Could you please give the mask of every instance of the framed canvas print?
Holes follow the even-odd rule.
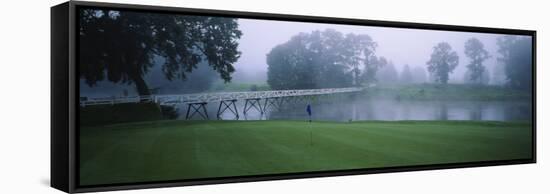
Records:
[[[71,1],[53,7],[51,12],[52,140],[52,187],[68,192],[82,192],[329,176],[531,163],[535,163],[536,107],[535,75],[536,69],[536,31],[305,16]]]

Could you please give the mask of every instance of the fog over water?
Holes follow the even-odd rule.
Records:
[[[236,102],[239,118],[237,119],[235,114],[228,110],[224,111],[220,119],[227,120],[276,120],[280,119],[303,120],[309,120],[306,108],[309,103],[312,108],[312,119],[344,122],[362,120],[381,120],[388,121],[411,120],[462,120],[485,121],[528,121],[532,119],[532,110],[531,103],[527,101],[490,101],[470,100],[448,101],[422,101],[410,100],[378,99],[346,98],[346,100],[336,99],[321,102],[309,101],[298,103],[283,104],[281,107],[269,107],[262,115],[257,108],[250,108],[246,115],[243,113],[244,105],[244,101]],[[210,118],[215,120],[218,107],[217,103],[207,104],[207,111]],[[185,119],[187,108],[185,105],[178,106],[179,119]],[[200,120],[205,119],[196,113],[191,119],[196,119]]]

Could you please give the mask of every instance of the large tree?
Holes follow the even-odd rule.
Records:
[[[527,37],[515,36],[505,36],[497,39],[497,44],[499,47],[498,51],[500,55],[498,58],[499,62],[505,66],[504,69],[507,79],[508,85],[515,88],[526,89],[530,89],[532,85],[532,39]]]
[[[300,34],[292,37],[290,41],[284,44],[279,45],[275,47],[267,54],[268,74],[268,79],[267,81],[271,88],[276,89],[295,89],[316,88],[316,79],[319,75],[319,71],[313,71],[312,58],[310,57],[313,53],[305,47],[308,41],[309,35],[304,33]]]
[[[289,89],[294,88],[298,89],[313,88],[317,87],[316,81],[319,76],[319,68],[313,64],[312,56],[315,55],[306,46],[309,41],[309,34],[302,33],[291,38],[291,40],[284,44],[279,45],[274,48],[267,54],[268,74],[267,83],[274,89]]]
[[[401,83],[405,84],[409,84],[413,83],[413,76],[411,72],[409,65],[405,65],[403,68],[402,72],[400,76]]]
[[[86,83],[91,86],[106,78],[110,81],[117,83],[134,84],[138,93],[142,95],[149,95],[150,91],[144,76],[154,64],[155,55],[165,58],[162,70],[167,80],[180,79],[186,79],[186,74],[196,69],[198,64],[205,62],[220,75],[223,80],[231,81],[231,73],[235,71],[232,65],[239,58],[240,53],[237,49],[239,39],[241,35],[236,19],[220,17],[188,16],[182,15],[150,13],[96,9],[82,9],[80,13],[79,28],[79,37],[80,44],[79,53],[80,77],[85,79]]]
[[[479,84],[483,84],[483,74],[487,71],[483,63],[486,59],[490,58],[488,51],[484,49],[483,43],[476,38],[469,38],[465,43],[465,48],[464,52],[467,57],[470,58],[470,62],[467,66],[468,70],[467,74],[468,76],[468,83]]]
[[[379,69],[384,67],[388,64],[391,63],[384,57],[378,57],[374,55],[369,56],[371,57],[366,57],[363,61],[363,65],[364,67],[361,81],[368,84],[378,82],[377,78],[376,77],[377,74]]]
[[[314,31],[309,34],[309,38],[306,47],[310,54],[305,56],[312,61],[309,65],[303,64],[309,68],[311,74],[315,74],[315,88],[323,88],[344,87],[349,85],[353,80],[349,77],[351,65],[346,62],[347,51],[346,48],[348,45],[345,36],[341,33],[333,29],[327,29],[323,31]]]
[[[367,59],[374,57],[374,48],[376,44],[369,36],[350,34],[345,35],[332,29],[328,29],[323,31],[314,31],[310,33],[301,33],[292,37],[290,40],[273,48],[267,55],[268,73],[268,83],[272,89],[299,89],[320,88],[347,87],[360,84],[363,81],[362,76],[364,71],[362,67]]]
[[[433,77],[435,82],[440,83],[446,84],[449,79],[449,74],[453,72],[453,71],[458,65],[459,60],[458,56],[456,52],[452,50],[451,46],[445,42],[441,42],[436,45],[433,49],[430,60],[426,63],[428,67],[428,70]]]
[[[346,35],[344,43],[344,47],[345,51],[344,55],[344,64],[351,68],[351,72],[353,77],[353,85],[360,85],[363,81],[370,82],[375,80],[376,71],[377,71],[380,64],[375,55],[375,52],[377,45],[370,36],[363,34],[356,35],[356,34],[351,33]],[[384,58],[384,63],[388,63],[387,62]],[[361,70],[361,66],[363,66],[363,71]]]
[[[486,68],[485,68],[482,73],[481,78],[480,76],[479,80],[472,80],[471,77],[471,73],[473,73],[469,70],[467,70],[464,74],[464,83],[470,84],[485,85],[489,84],[491,78],[489,70]]]
[[[376,80],[381,83],[392,84],[394,84],[398,82],[399,80],[399,75],[393,63],[394,62],[389,61],[388,64],[380,68],[376,74]]]

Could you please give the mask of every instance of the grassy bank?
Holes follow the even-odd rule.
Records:
[[[287,121],[155,121],[147,122],[120,124],[98,127],[82,127],[80,135],[80,180],[82,185],[183,179],[295,172],[430,164],[527,158],[531,157],[531,132],[529,123],[505,122],[439,121],[354,122],[350,123]]]
[[[531,91],[526,91],[513,89],[500,86],[474,85],[460,84],[448,84],[444,85],[440,84],[412,84],[410,85],[380,85],[369,89],[365,95],[369,97],[388,97],[397,99],[418,100],[496,100],[531,100]]]
[[[267,83],[263,82],[254,83],[238,82],[222,83],[224,82],[217,82],[207,91],[210,92],[232,92],[253,91],[262,91],[271,90],[270,86]]]
[[[148,121],[159,120],[164,119],[160,108],[157,104],[153,103],[123,103],[125,104],[105,105],[98,105],[82,107],[79,108],[79,121],[80,126],[94,126],[118,123],[124,123],[142,121]]]

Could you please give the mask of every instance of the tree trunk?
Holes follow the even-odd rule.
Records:
[[[139,95],[142,96],[151,95],[151,93],[148,87],[146,82],[145,81],[142,76],[137,76],[132,79],[136,87],[136,89]]]

